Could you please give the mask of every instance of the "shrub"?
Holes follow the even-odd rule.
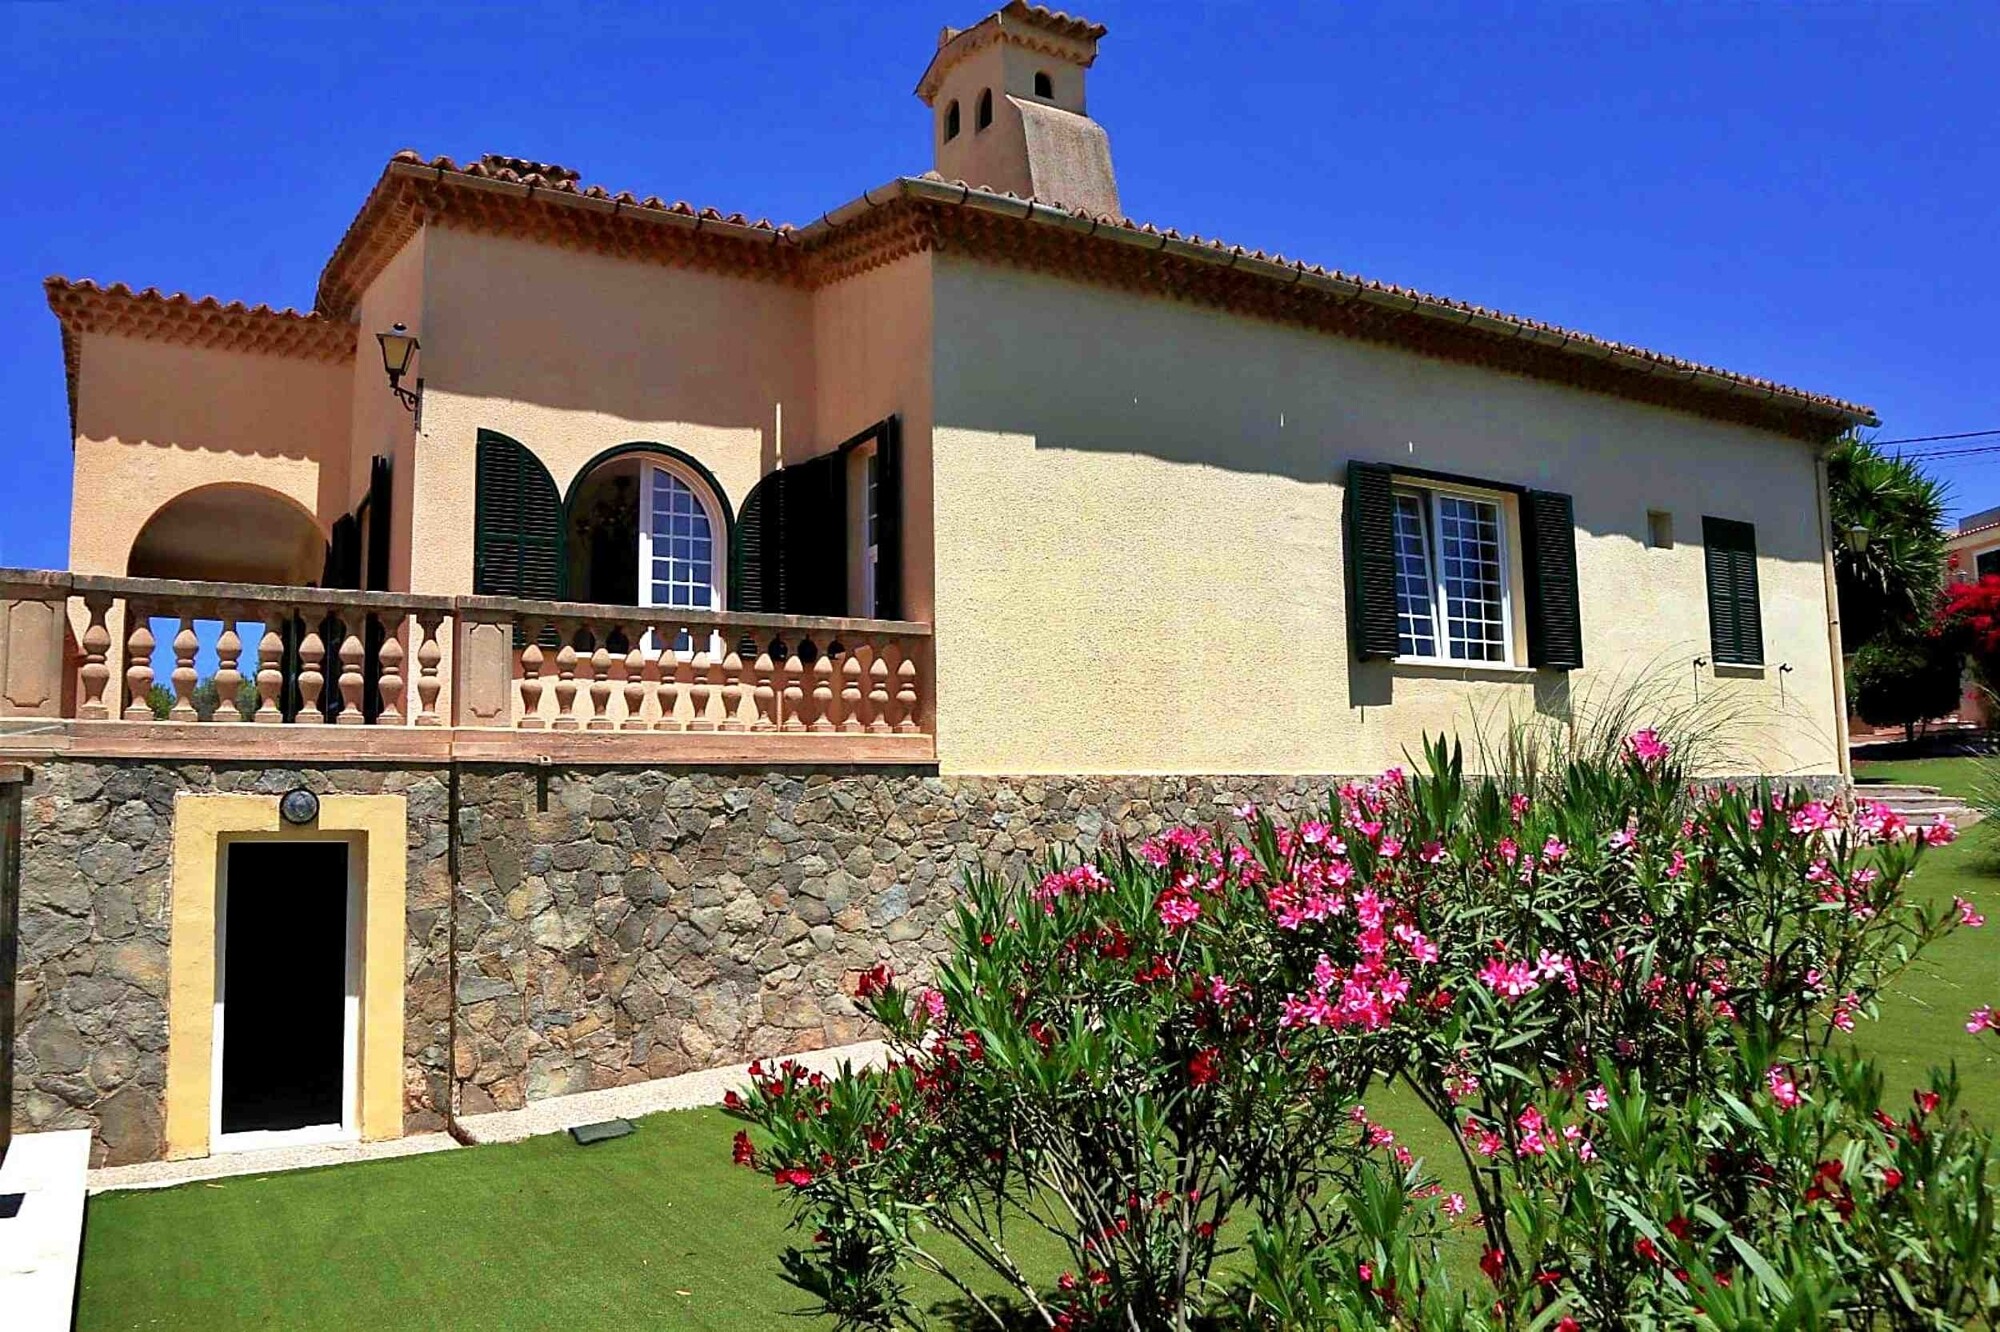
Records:
[[[1869,1248],[1774,1223],[1835,1142],[1862,1142],[1865,1075],[1831,1051],[1912,957],[1972,912],[1924,905],[1904,893],[1926,845],[1951,838],[1948,824],[1917,830],[1879,806],[1843,806],[1767,787],[1699,791],[1665,740],[1642,729],[1611,754],[1577,754],[1520,784],[1468,776],[1456,746],[1429,744],[1422,773],[1341,786],[1322,816],[1283,826],[1248,806],[1225,829],[1180,829],[1019,884],[973,874],[932,984],[912,988],[878,967],[856,987],[890,1039],[889,1065],[824,1077],[787,1065],[753,1068],[754,1085],[730,1104],[761,1135],[738,1134],[736,1159],[773,1175],[812,1240],[785,1256],[788,1275],[847,1327],[915,1320],[903,1276],[918,1268],[945,1278],[996,1327],[1008,1314],[978,1292],[999,1284],[1044,1327],[1124,1329],[1607,1326],[1631,1318],[1686,1322],[1698,1297],[1723,1307],[1743,1270],[1775,1278],[1742,1319],[1800,1298],[1846,1314],[1877,1309],[1901,1231]],[[1365,1093],[1400,1081],[1451,1131],[1473,1183],[1472,1205],[1440,1188],[1361,1104]],[[1964,1212],[1963,1253],[1991,1255],[1982,1147],[1968,1137],[1929,1201]],[[1483,1312],[1438,1277],[1441,1231],[1475,1224],[1499,1313]],[[1067,1251],[1069,1271],[1051,1284],[1017,1254],[1020,1230],[1040,1230]],[[1953,1259],[1929,1299],[1965,1296],[1969,1268]],[[1667,1242],[1705,1225],[1678,1268],[1657,1260]]]
[[[1954,712],[1960,704],[1963,656],[1945,636],[1934,635],[1904,640],[1881,638],[1864,645],[1854,656],[1848,667],[1848,693],[1856,714],[1873,726],[1902,725],[1907,739],[1914,740],[1918,723]]]

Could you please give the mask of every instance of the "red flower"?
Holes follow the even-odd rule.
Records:
[[[1565,1316],[1555,1325],[1554,1332],[1581,1332],[1581,1326],[1574,1317]]]
[[[1214,1048],[1200,1050],[1189,1062],[1188,1070],[1190,1083],[1196,1086],[1206,1085],[1215,1081],[1218,1076],[1218,1054]]]
[[[1496,1285],[1500,1283],[1505,1270],[1505,1256],[1499,1248],[1488,1248],[1481,1256],[1479,1265],[1483,1273]]]
[[[1653,1241],[1648,1237],[1641,1236],[1635,1243],[1634,1250],[1636,1255],[1650,1262],[1657,1263],[1661,1261],[1659,1252]]]
[[[1913,1091],[1913,1098],[1921,1114],[1926,1116],[1935,1111],[1940,1101],[1939,1093],[1931,1091]]]
[[[887,992],[893,983],[893,971],[885,964],[880,964],[861,973],[857,984],[857,996],[864,999],[870,999],[879,997]]]
[[[1893,1167],[1886,1167],[1882,1174],[1882,1181],[1884,1192],[1891,1192],[1897,1189],[1903,1181],[1903,1175],[1901,1171]]]
[[[800,1166],[780,1168],[774,1172],[774,1181],[780,1185],[787,1186],[797,1189],[804,1189],[811,1185],[815,1177],[810,1169]]]
[[[739,1093],[733,1089],[725,1093],[724,1102],[724,1107],[735,1112],[743,1108],[744,1103]]]
[[[1676,1216],[1667,1222],[1666,1228],[1675,1238],[1684,1242],[1689,1239],[1691,1232],[1691,1224],[1688,1218],[1684,1216]]]
[[[734,1164],[740,1166],[753,1166],[755,1154],[754,1148],[746,1131],[739,1131],[734,1135],[732,1156]]]

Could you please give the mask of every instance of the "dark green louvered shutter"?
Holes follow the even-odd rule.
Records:
[[[893,415],[883,422],[876,443],[876,530],[877,560],[874,616],[883,619],[900,619],[902,614],[903,564],[900,419]]]
[[[1345,494],[1347,551],[1346,560],[1351,629],[1356,656],[1364,659],[1395,657],[1398,647],[1392,473],[1388,466],[1350,461]]]
[[[1754,525],[1748,523],[1703,516],[1703,536],[1713,659],[1717,664],[1762,665],[1763,657]]]
[[[540,600],[560,600],[564,590],[564,520],[561,498],[547,469],[524,445],[497,433],[482,430],[477,438],[474,593]]]
[[[1531,666],[1563,670],[1577,669],[1584,665],[1579,603],[1573,505],[1569,495],[1532,490],[1522,493],[1520,503],[1526,572],[1528,661]]]
[[[847,454],[838,449],[782,470],[787,477],[784,510],[785,525],[779,543],[782,560],[786,613],[813,616],[843,616],[847,614]]]
[[[372,460],[367,504],[368,508],[365,558],[365,586],[367,590],[389,590],[391,549],[392,480],[390,459],[376,455]]]
[[[784,507],[790,479],[783,468],[765,475],[751,490],[738,513],[730,564],[729,597],[731,610],[749,613],[782,613],[786,602],[782,542],[786,524]]]

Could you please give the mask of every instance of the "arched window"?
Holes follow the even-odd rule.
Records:
[[[717,520],[706,499],[679,471],[661,460],[647,458],[642,464],[639,555],[641,605],[715,611],[723,609],[721,557]]]
[[[991,125],[993,117],[993,102],[991,89],[981,91],[977,109],[976,130],[983,130]]]
[[[1054,96],[1053,81],[1051,75],[1046,71],[1037,71],[1034,77],[1034,92],[1037,97],[1053,100]]]
[[[958,101],[954,99],[948,105],[945,112],[943,122],[943,139],[948,142],[956,138],[960,130],[960,109]]]

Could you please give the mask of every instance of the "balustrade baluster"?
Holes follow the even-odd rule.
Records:
[[[343,708],[335,722],[341,726],[359,726],[365,723],[364,706],[365,689],[363,667],[365,655],[365,613],[351,613],[352,624],[342,624],[343,636],[337,652],[340,668],[337,683]]]
[[[129,722],[147,722],[156,720],[149,701],[153,680],[152,656],[156,645],[149,619],[141,605],[134,601],[127,601],[128,631],[126,653],[126,678],[127,704],[123,711],[123,719]]]
[[[585,729],[596,730],[611,730],[615,728],[610,705],[614,684],[610,676],[612,655],[606,645],[609,629],[599,625],[593,632],[595,646],[591,656],[590,697],[591,713]]]
[[[715,691],[717,677],[713,667],[715,663],[708,640],[704,639],[701,648],[694,653],[690,669],[692,680],[692,706],[688,729],[692,731],[711,731],[716,729],[716,720],[711,714],[711,707],[716,702]]]
[[[863,689],[862,684],[864,674],[858,644],[850,644],[845,651],[840,669],[841,680],[841,719],[839,728],[843,733],[856,734],[863,732],[865,726],[862,714]]]
[[[920,728],[919,719],[918,669],[908,646],[904,645],[899,651],[900,661],[896,669],[897,683],[897,719],[895,729],[899,734],[916,734]]]
[[[664,676],[665,670],[664,662],[669,654],[672,658],[673,700],[671,716],[673,720],[672,729],[683,730],[693,729],[691,724],[696,718],[693,702],[693,688],[694,674],[692,657],[678,652],[677,647],[682,631],[679,626],[672,626],[663,641],[667,644],[662,653]],[[685,710],[682,706],[684,700],[688,704]]]
[[[559,646],[556,656],[557,678],[554,687],[556,702],[556,712],[552,725],[552,729],[571,730],[579,729],[579,721],[574,709],[578,686],[576,680],[577,653],[574,644],[578,626],[573,621],[561,620],[556,622]]]
[[[784,667],[783,706],[781,729],[788,732],[798,732],[806,729],[804,680],[805,670],[802,657],[803,640],[788,645]]]
[[[889,716],[890,690],[890,669],[886,658],[887,640],[871,639],[869,645],[870,650],[868,708],[869,715],[867,729],[874,734],[890,734],[893,729]]]
[[[199,715],[193,704],[193,695],[198,678],[195,661],[199,646],[198,638],[194,630],[192,616],[184,614],[180,617],[180,628],[173,641],[176,664],[171,674],[172,685],[175,697],[169,716],[174,722],[191,723],[199,721]]]
[[[518,726],[523,729],[543,729],[547,725],[539,712],[545,687],[544,672],[546,666],[544,653],[540,643],[542,622],[535,619],[525,619],[522,627],[526,642],[521,653],[521,694],[523,713]]]
[[[236,723],[242,721],[238,700],[243,680],[240,670],[242,646],[236,627],[239,607],[225,606],[221,609],[222,623],[216,646],[218,666],[212,680],[218,702],[211,720],[218,723]]]
[[[257,677],[259,704],[254,719],[256,723],[275,724],[283,722],[282,712],[284,637],[290,619],[289,612],[271,612],[266,615],[258,646],[259,666]]]
[[[108,594],[90,593],[83,598],[90,618],[82,639],[84,661],[79,671],[80,693],[78,717],[87,720],[107,720],[111,715],[106,696],[110,682],[111,670],[107,660],[112,638],[106,621],[114,601]]]
[[[442,687],[440,669],[443,653],[440,637],[443,615],[434,611],[425,611],[415,617],[420,637],[417,653],[418,673],[416,685],[418,704],[415,724],[420,727],[441,726],[441,719],[437,711],[437,703]]]
[[[756,657],[754,668],[756,679],[753,695],[753,715],[750,729],[761,732],[776,729],[778,720],[777,707],[777,694],[773,684],[775,668],[768,645]]]
[[[404,723],[401,704],[405,688],[402,667],[406,656],[401,639],[407,628],[407,616],[396,615],[386,619],[382,646],[378,654],[379,673],[377,687],[381,704],[375,725],[401,727]]]
[[[836,730],[834,714],[836,696],[833,684],[834,672],[830,651],[821,645],[812,669],[813,683],[811,706],[812,714],[808,729],[816,733],[828,733]]]
[[[321,608],[309,607],[305,609],[306,631],[299,648],[300,668],[298,682],[301,704],[296,716],[297,723],[312,725],[324,724],[325,718],[319,703],[325,684],[323,669],[326,653],[325,643],[320,635]]]
[[[646,655],[643,648],[643,627],[631,626],[631,647],[624,659],[624,686],[625,714],[621,729],[632,730],[645,730],[649,724],[645,714],[645,703],[649,688]]]
[[[716,670],[728,681],[722,688],[723,708],[720,730],[728,731],[741,731],[746,729],[741,713],[750,693],[749,676],[739,652],[733,646],[725,655]]]

